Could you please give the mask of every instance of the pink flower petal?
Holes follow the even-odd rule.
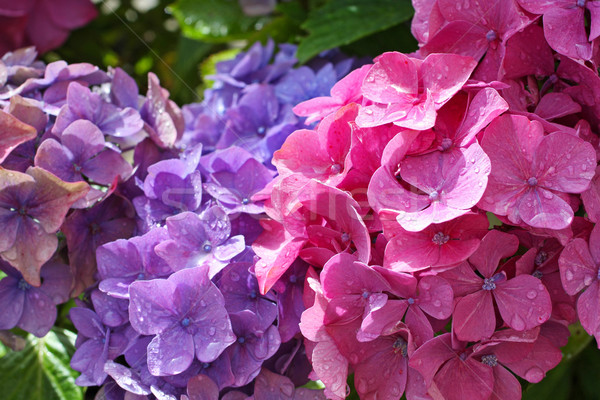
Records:
[[[544,285],[536,278],[530,275],[520,275],[505,282],[499,283],[493,293],[499,311],[504,321],[512,328],[519,331],[531,329],[545,322],[550,316],[552,309],[552,305],[550,297]]]

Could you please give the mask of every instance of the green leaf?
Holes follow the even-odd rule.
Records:
[[[591,341],[592,337],[588,335],[580,324],[581,323],[570,324],[569,329],[571,334],[569,338],[568,342],[561,350],[563,354],[563,361],[569,361],[576,357],[579,353],[585,349]]]
[[[76,372],[71,369],[69,365],[70,359],[75,350],[74,346],[75,334],[69,331],[55,328],[42,339],[29,334],[27,338],[28,343],[24,350],[17,352],[9,351],[0,361],[0,392],[2,400],[83,400],[83,389],[75,384]]]
[[[237,0],[179,0],[168,8],[178,20],[184,35],[190,38],[208,42],[219,43],[245,38],[249,34],[259,30],[269,21],[270,17],[249,17],[244,14]]]
[[[342,45],[346,45],[371,34],[391,27],[406,21],[411,18],[413,11],[410,0],[331,0],[322,7],[311,11],[308,18],[302,26],[310,34],[300,42],[297,55],[300,62],[304,62],[321,52]]]

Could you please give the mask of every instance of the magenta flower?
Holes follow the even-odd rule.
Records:
[[[373,66],[366,75],[362,85],[363,96],[375,104],[362,107],[359,112],[356,122],[359,127],[370,127],[383,125],[391,122],[399,126],[414,129],[423,130],[433,127],[436,117],[436,111],[461,89],[477,64],[472,58],[450,54],[433,54],[421,61],[396,52],[387,52],[377,57]]]
[[[587,332],[595,337],[600,343],[600,316],[598,298],[600,294],[599,277],[600,279],[600,229],[597,224],[590,235],[589,244],[583,239],[577,238],[568,244],[560,255],[559,262],[560,273],[562,284],[566,292],[570,295],[575,295],[582,292],[579,296],[577,302],[577,312],[582,325]]]
[[[491,123],[485,131],[482,146],[485,152],[489,155],[492,165],[488,186],[478,206],[497,215],[506,216],[514,224],[525,223],[536,228],[563,229],[572,223],[574,213],[568,201],[568,193],[580,193],[588,189],[596,168],[596,156],[594,148],[582,139],[567,133],[555,132],[545,136],[541,124],[521,116],[508,115],[500,117]]]
[[[276,166],[280,176],[286,176],[292,173],[300,173],[306,177],[316,179],[326,183],[331,186],[337,186],[347,174],[351,166],[351,160],[349,153],[351,146],[353,123],[358,111],[358,107],[355,103],[340,109],[324,118],[315,131],[303,129],[293,132],[286,140],[280,149],[274,153],[272,163]]]
[[[384,224],[386,236],[391,236],[385,249],[384,266],[396,271],[413,272],[429,268],[449,267],[456,265],[470,257],[479,246],[480,240],[487,232],[489,223],[487,217],[481,214],[467,214],[450,221],[438,224],[433,224],[418,232],[410,232],[405,230],[395,221]]]
[[[518,240],[516,236],[492,229],[482,240],[480,247],[468,260],[457,267],[441,274],[452,286],[455,296],[459,298],[455,305],[453,316],[453,331],[459,340],[468,341],[477,341],[491,337],[496,327],[495,306],[497,308],[503,321],[510,327],[519,331],[531,329],[548,320],[552,309],[550,296],[544,285],[536,278],[530,275],[520,275],[511,279],[507,277],[506,271],[497,271],[500,260],[514,254],[518,248]]]
[[[380,215],[382,210],[394,216],[403,229],[414,232],[422,230],[433,223],[442,223],[468,213],[484,193],[487,183],[487,177],[490,172],[490,163],[487,155],[477,143],[473,143],[467,148],[459,148],[449,152],[435,152],[419,156],[403,158],[402,154],[407,148],[406,134],[402,132],[389,142],[382,159],[382,166],[374,174],[369,184],[368,193],[369,202]],[[398,182],[398,177],[413,187],[410,191]],[[386,153],[394,155],[388,157]]]
[[[438,18],[447,20],[447,24],[438,23],[437,29],[430,34],[428,40],[420,50],[422,54],[441,53],[452,53],[473,57],[476,61],[485,56],[480,62],[474,75],[478,79],[488,81],[499,79],[502,64],[505,52],[505,43],[511,36],[531,23],[530,19],[520,10],[514,0],[498,1],[481,1],[465,3],[457,3],[453,0],[438,0],[436,9],[439,14]]]
[[[591,42],[600,35],[600,4],[593,0],[517,0],[520,5],[529,12],[536,14],[543,14],[544,35],[549,45],[557,52],[575,59],[591,60],[593,50]],[[586,31],[587,22],[585,16],[586,11],[590,12],[591,20],[590,25],[589,40]]]
[[[0,30],[3,40],[0,46],[0,53],[3,54],[9,51],[28,45],[35,45],[39,51],[43,53],[60,46],[67,38],[71,30],[78,28],[86,24],[96,17],[97,12],[92,2],[88,0],[26,0],[15,2],[4,0],[0,2],[0,17],[2,29]]]

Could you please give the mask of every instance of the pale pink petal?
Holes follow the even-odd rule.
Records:
[[[569,227],[574,217],[572,207],[560,197],[554,193],[541,187],[528,189],[519,199],[517,206],[518,216],[522,221],[531,226],[537,228],[558,230]],[[514,222],[513,218],[508,217]]]
[[[417,67],[411,58],[403,54],[396,52],[387,52],[377,57],[376,62],[366,75],[362,85],[362,93],[364,97],[375,102],[385,103],[411,102],[418,91],[418,82]]]
[[[424,88],[430,90],[432,94],[433,100],[438,108],[447,101],[462,88],[477,65],[477,61],[470,57],[453,54],[430,54],[424,61],[421,67],[420,72],[423,82]]]

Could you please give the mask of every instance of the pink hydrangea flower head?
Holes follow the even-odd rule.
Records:
[[[478,205],[483,209],[502,216],[507,216],[511,223],[518,224],[523,222],[535,228],[560,229],[565,228],[571,224],[574,215],[567,196],[568,193],[580,193],[588,189],[595,172],[596,162],[596,153],[591,145],[578,137],[562,132],[555,132],[545,136],[541,123],[532,121],[523,116],[508,115],[499,117],[486,128],[481,146],[490,157],[492,168],[487,189]]]
[[[434,126],[436,115],[436,111],[461,89],[477,64],[472,58],[450,54],[431,54],[423,61],[395,52],[387,52],[376,58],[375,63],[366,76],[362,85],[362,91],[364,98],[375,103],[362,107],[356,120],[358,126],[363,127],[379,126],[391,122],[399,126],[412,129],[425,130]]]
[[[457,267],[441,274],[452,286],[454,293],[459,299],[456,303],[453,314],[453,331],[459,340],[468,341],[477,341],[491,337],[496,327],[495,304],[503,321],[510,327],[519,331],[531,329],[547,321],[551,313],[551,300],[546,288],[538,279],[530,275],[520,275],[510,279],[504,270],[497,271],[500,260],[514,254],[518,248],[518,240],[516,236],[492,229],[482,240],[480,247],[468,260]],[[475,269],[483,278],[476,274]]]

